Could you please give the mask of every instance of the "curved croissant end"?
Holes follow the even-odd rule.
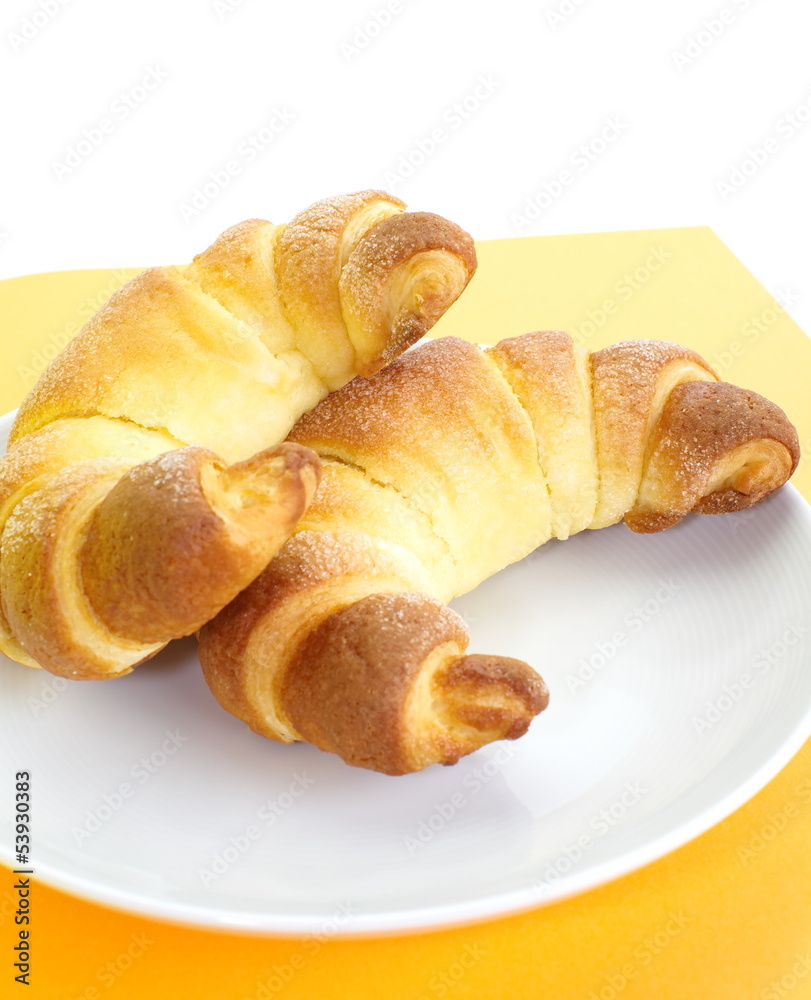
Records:
[[[636,504],[624,518],[627,526],[638,533],[657,532],[676,523],[691,511],[708,514],[736,511],[752,505],[784,484],[796,469],[800,452],[796,429],[777,405],[755,393],[727,383],[692,381],[677,386],[670,395],[649,441],[645,471]]]
[[[330,615],[302,641],[287,670],[281,693],[282,704],[300,738],[338,755],[348,763],[394,775],[418,771],[434,763],[451,764],[493,740],[518,738],[527,730],[532,718],[546,707],[549,697],[543,681],[526,663],[508,657],[464,656],[468,636],[461,618],[439,602],[422,594],[390,593],[369,596]]]
[[[383,192],[370,190],[321,200],[299,213],[280,232],[273,248],[273,261],[278,283],[278,293],[285,313],[308,357],[329,389],[337,388],[346,381],[345,372],[355,370],[353,346],[347,332],[338,285],[345,264],[358,242],[369,230],[388,217],[402,213],[405,209],[404,202]]]
[[[64,469],[49,480],[47,489],[34,490],[16,504],[2,534],[3,614],[10,631],[27,655],[53,673],[76,679],[98,679],[125,674],[172,639],[195,632],[259,574],[271,557],[290,535],[318,486],[320,462],[307,448],[285,443],[228,468],[215,454],[194,446],[162,454],[129,470],[121,462],[101,458]]]
[[[456,225],[430,213],[406,213],[404,202],[383,192],[371,190],[321,201],[300,213],[284,229],[276,243],[275,258],[279,290],[287,315],[308,345],[308,354],[331,390],[347,381],[341,373],[348,367],[364,375],[372,375],[427,332],[464,289],[477,266],[473,239]]]
[[[476,269],[477,262],[472,238],[457,226],[441,217],[430,213],[414,212],[389,217],[371,229],[357,245],[344,266],[339,283],[344,320],[356,353],[356,366],[362,375],[371,376],[425,335],[463,291]]]

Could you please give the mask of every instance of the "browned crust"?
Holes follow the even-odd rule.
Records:
[[[412,212],[388,217],[368,231],[355,248],[344,266],[340,279],[340,289],[345,305],[367,330],[376,334],[376,346],[365,351],[357,370],[364,376],[371,376],[425,335],[463,291],[477,267],[475,247],[471,236],[452,222],[432,213]],[[448,272],[443,280],[420,281],[418,295],[403,302],[391,301],[390,280],[399,267],[419,254],[437,250],[448,252],[463,264],[460,276]]]
[[[688,348],[670,342],[650,340],[630,340],[611,345],[590,355],[595,412],[602,413],[602,451],[626,451],[629,446],[633,448],[633,454],[627,457],[633,461],[645,448],[644,432],[650,413],[651,402],[658,385],[658,379],[663,369],[673,361],[689,361],[703,369],[708,379],[715,380],[715,374],[700,355]]]
[[[797,432],[784,413],[776,404],[754,392],[726,383],[697,382],[686,382],[675,388],[665,405],[650,442],[646,476],[654,475],[670,485],[667,509],[650,510],[639,504],[625,516],[625,522],[633,530],[639,532],[658,531],[675,523],[692,510],[708,514],[739,510],[756,502],[782,485],[796,469],[800,453]],[[728,487],[704,496],[708,484],[719,463],[741,445],[758,441],[773,441],[785,448],[785,459],[751,471],[738,470],[734,488]]]
[[[616,508],[614,519],[619,519],[634,502],[641,478],[654,401],[662,377],[670,366],[686,363],[685,377],[716,380],[714,372],[698,354],[688,348],[668,342],[651,340],[633,340],[617,343],[590,355],[596,449],[601,478],[596,519],[599,527],[604,510]]]
[[[411,592],[372,595],[331,614],[303,640],[291,662],[282,689],[283,706],[302,737],[322,749],[338,754],[348,763],[395,775],[413,772],[434,763],[450,764],[493,739],[518,737],[525,732],[533,716],[545,707],[548,697],[544,683],[524,662],[507,658],[481,656],[459,657],[450,653],[447,662],[436,667],[433,677],[423,676],[429,660],[440,648],[465,649],[468,639],[464,623],[453,611],[428,596]],[[418,684],[430,684],[422,703],[409,709]]]
[[[506,420],[516,407],[509,408],[478,347],[457,337],[445,337],[428,341],[393,361],[373,378],[356,378],[339,390],[330,394],[313,409],[301,417],[287,438],[329,454],[337,444],[359,455],[383,455],[409,453],[415,462],[427,461],[434,452],[433,440],[451,432],[460,440],[477,437],[476,417],[481,408],[501,404],[497,411]]]
[[[403,571],[395,556],[385,554],[362,534],[302,531],[290,540],[257,578],[200,631],[198,652],[204,676],[219,704],[257,732],[271,738],[282,738],[269,722],[252,692],[258,687],[273,701],[295,646],[295,633],[307,631],[351,599],[343,595],[344,586],[357,598],[378,590],[408,589],[410,581],[397,578],[397,570]]]
[[[89,525],[80,556],[84,590],[97,615],[113,634],[143,643],[163,642],[195,632],[254,579],[293,532],[317,486],[319,465],[316,454],[298,445],[282,444],[228,468],[212,453],[195,446],[167,453],[134,468],[118,482],[99,505]],[[207,468],[215,473],[213,496],[203,478]]]
[[[487,353],[504,357],[523,379],[528,388],[539,383],[549,382],[553,385],[560,382],[567,382],[573,377],[574,359],[574,341],[568,333],[556,330],[531,331],[522,335],[501,340],[492,348],[488,349]]]
[[[292,594],[305,590],[315,590],[322,584],[369,567],[367,563],[359,562],[356,550],[346,544],[346,538],[335,538],[327,532],[312,533],[304,532],[293,537],[250,585],[246,587],[209,623],[200,630],[200,652],[204,673],[209,667],[222,675],[225,655],[240,674],[246,650],[260,621],[282,608]]]
[[[195,609],[206,600],[208,563],[213,559],[213,575],[240,572],[227,548],[225,526],[212,512],[200,485],[201,466],[212,463],[221,470],[224,464],[211,452],[192,447],[164,454],[131,470],[115,485],[99,505],[90,523],[79,555],[84,592],[98,617],[114,634],[144,642],[180,637],[179,623],[185,616],[184,608]]]
[[[549,692],[544,680],[525,662],[514,658],[477,654],[471,654],[457,659],[438,675],[436,685],[458,720],[468,726],[477,730],[497,734],[492,738],[517,739],[526,732],[534,716],[545,710],[549,702]],[[489,690],[496,693],[498,704],[482,703],[482,693]]]
[[[408,735],[403,728],[405,704],[425,659],[440,643],[451,642],[464,646],[468,636],[461,618],[438,602],[418,594],[384,594],[368,597],[332,614],[302,642],[289,667],[282,690],[282,702],[296,729],[306,741],[342,757],[348,763],[393,774],[407,773],[415,768],[406,748]]]
[[[341,271],[342,243],[347,225],[355,214],[375,202],[389,204],[393,210],[404,211],[405,205],[400,199],[378,190],[367,190],[351,194],[321,200],[296,215],[280,234],[275,251],[275,264],[281,298],[295,326],[302,323],[314,327],[325,326],[330,329],[345,331],[338,282]]]
[[[276,294],[276,278],[273,268],[272,239],[277,227],[271,222],[261,219],[249,219],[235,225],[226,230],[203,252],[195,256],[186,273],[191,279],[199,282],[206,292],[213,295],[234,315],[253,323],[273,322],[276,318],[276,309],[268,308],[269,302]]]
[[[615,394],[626,399],[633,410],[646,413],[641,401],[652,391],[652,382],[663,366],[674,360],[690,360],[704,369],[710,378],[715,378],[714,373],[703,358],[690,348],[667,341],[639,339],[617,342],[591,354],[592,371],[607,385],[613,385]]]

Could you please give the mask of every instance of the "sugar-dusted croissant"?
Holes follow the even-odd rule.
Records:
[[[289,536],[317,487],[319,464],[314,453],[297,444],[279,444],[302,413],[357,374],[371,375],[422,335],[462,291],[476,266],[472,239],[452,223],[429,213],[406,213],[402,202],[381,192],[369,191],[316,203],[285,226],[254,219],[230,229],[187,267],[161,267],[146,271],[115,294],[56,359],[22,405],[13,428],[9,453],[0,463],[0,650],[16,660],[73,678],[102,678],[126,673],[173,638],[193,633],[250,582]]]
[[[262,574],[200,633],[200,656],[207,682],[222,705],[263,735],[282,741],[307,740],[349,762],[393,774],[415,771],[434,762],[449,763],[493,739],[518,737],[547,702],[544,684],[525,663],[496,656],[465,655],[468,638],[462,621],[442,603],[468,591],[505,565],[522,558],[549,539],[624,520],[636,532],[659,531],[694,511],[710,513],[742,509],[785,483],[798,461],[797,433],[777,406],[752,392],[720,382],[698,355],[674,344],[651,341],[624,342],[589,355],[562,332],[526,334],[485,351],[452,337],[436,340],[407,353],[370,381],[355,380],[299,420],[288,439],[316,450],[323,464],[323,483],[296,533]]]

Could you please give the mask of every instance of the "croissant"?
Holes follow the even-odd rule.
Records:
[[[207,682],[222,705],[260,734],[281,741],[306,740],[350,763],[396,775],[439,763],[448,764],[492,740],[519,737],[548,701],[544,682],[526,663],[500,656],[466,655],[468,637],[463,621],[444,604],[548,540],[624,521],[635,532],[659,532],[693,511],[708,514],[742,509],[784,483],[798,464],[797,433],[778,406],[752,392],[721,382],[697,353],[671,343],[626,341],[589,355],[562,332],[538,332],[503,341],[488,351],[451,337],[434,340],[404,355],[371,380],[354,380],[299,420],[288,439],[318,452],[324,469],[321,487],[294,535],[257,579],[200,632],[200,659]]]
[[[320,465],[313,451],[294,443],[281,443],[302,412],[357,375],[370,376],[425,333],[465,287],[477,264],[471,238],[454,224],[429,213],[407,213],[401,200],[374,190],[315,203],[285,226],[252,219],[225,232],[188,266],[149,269],[116,293],[54,361],[22,405],[11,432],[9,452],[0,464],[0,650],[15,660],[73,678],[103,678],[125,674],[173,638],[192,634],[252,581],[289,536],[317,488]]]

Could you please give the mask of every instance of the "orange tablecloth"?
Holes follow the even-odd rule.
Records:
[[[774,1000],[811,998],[811,742],[762,792],[720,825],[678,851],[621,880],[565,902],[483,924],[404,937],[314,942],[240,936],[176,927],[105,909],[35,883],[32,898],[32,979],[28,990],[13,981],[12,944],[16,941],[11,872],[0,873],[0,995],[52,1000],[124,1000],[128,998],[239,1000],[335,998],[477,998],[550,997],[559,1000],[650,1000]],[[700,351],[724,377],[779,401],[798,426],[805,450],[811,454],[811,343],[775,300],[797,294],[791,288],[767,292],[707,228],[491,241],[479,244],[480,271],[468,291],[435,330],[486,344],[539,327],[568,329],[592,349],[626,337],[654,337],[682,342]],[[135,271],[84,271],[32,276],[0,282],[0,412],[16,406],[47,363],[109,294]],[[805,461],[793,481],[811,499],[811,470]]]

